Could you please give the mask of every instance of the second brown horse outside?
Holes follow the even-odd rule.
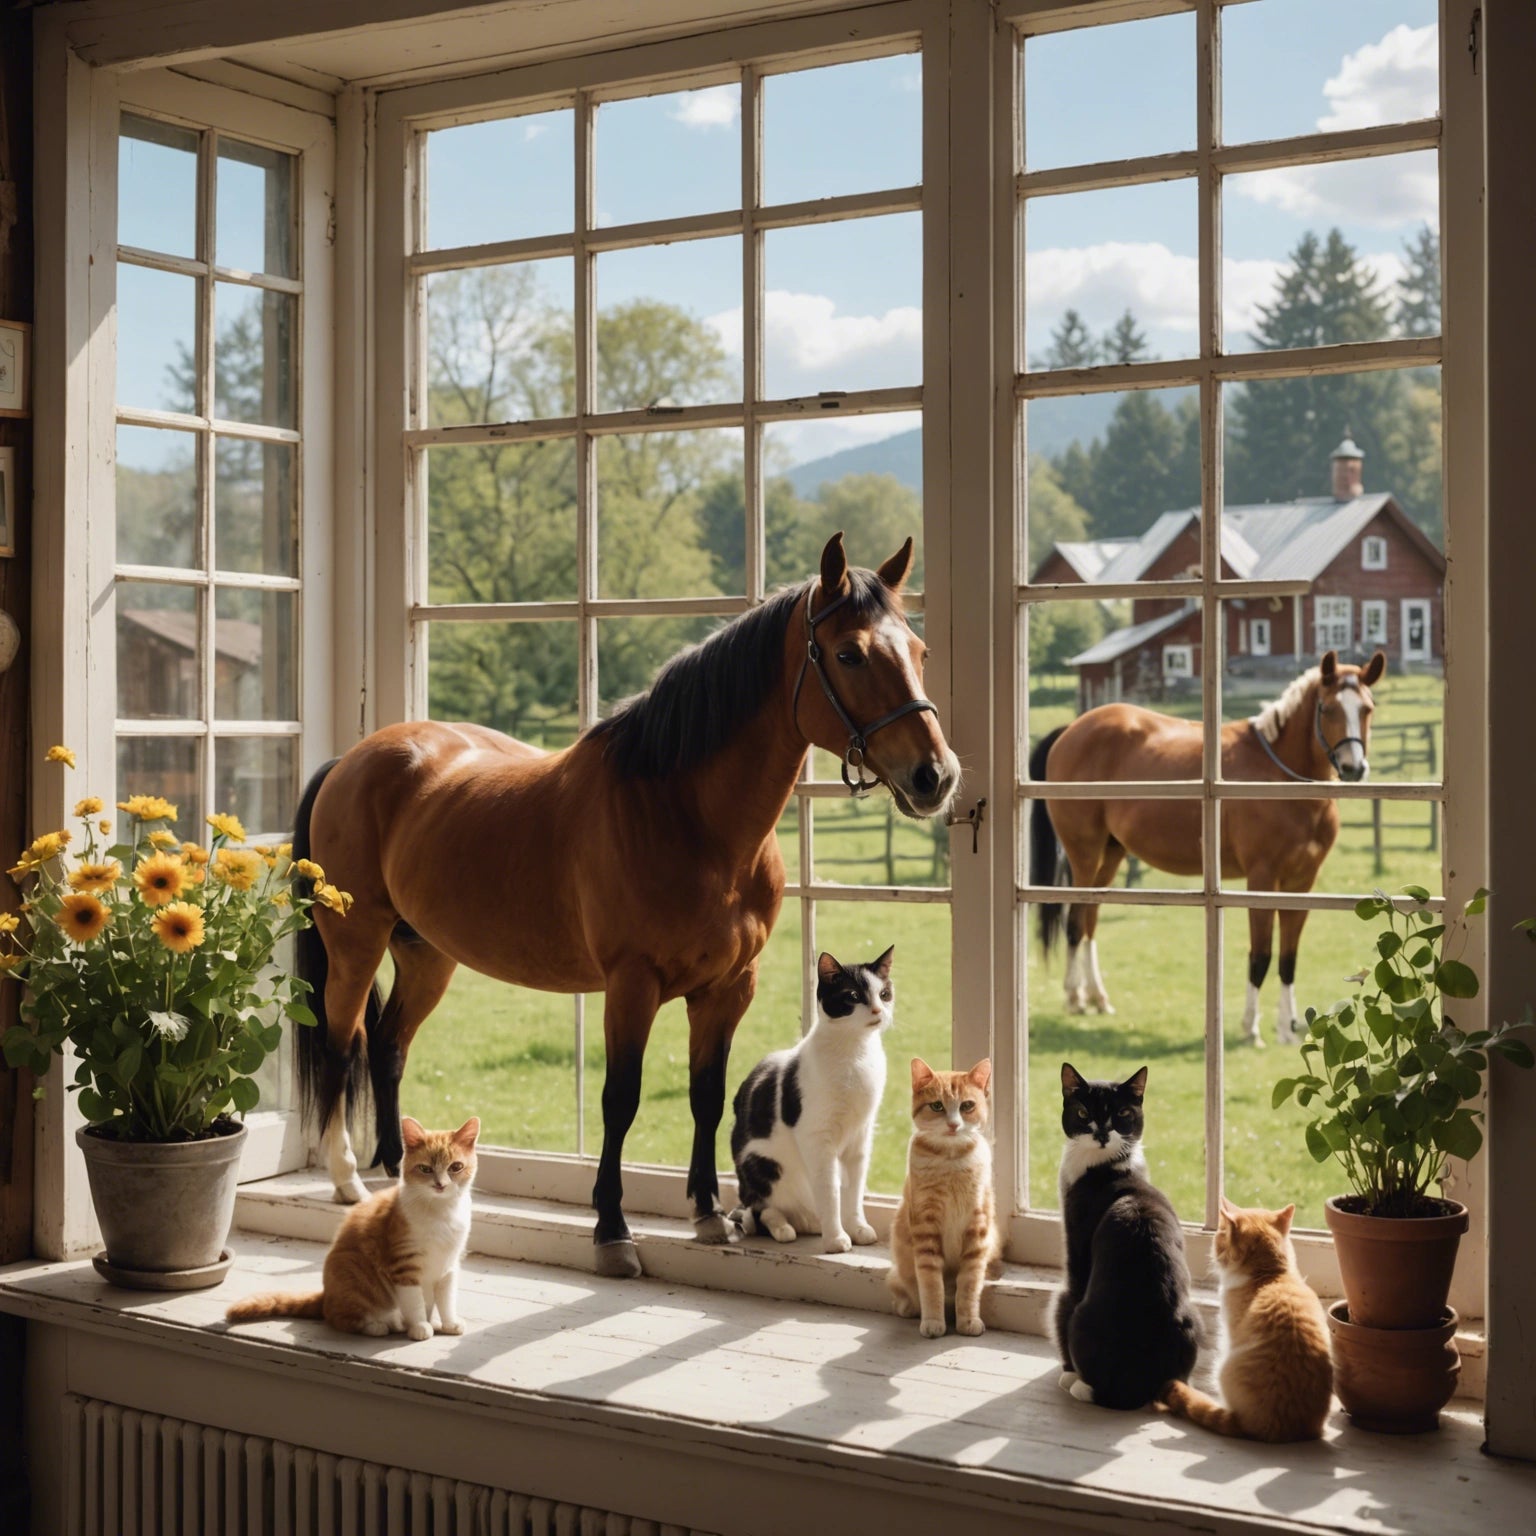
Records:
[[[1373,685],[1385,672],[1386,656],[1378,650],[1364,667],[1340,663],[1332,650],[1252,719],[1221,726],[1221,777],[1227,781],[1362,781],[1367,775]],[[1051,799],[1048,794],[1034,801],[1031,832],[1031,883],[1055,886],[1067,872],[1074,887],[1108,887],[1128,853],[1159,871],[1196,876],[1202,873],[1201,802],[1197,799]],[[1202,776],[1203,725],[1117,702],[1093,709],[1040,740],[1029,759],[1031,780],[1061,782],[1197,780]],[[1245,877],[1249,891],[1309,892],[1339,832],[1337,799],[1231,799],[1221,802],[1221,877]],[[1098,904],[1077,902],[1067,909],[1066,1011],[1113,1013],[1099,967],[1096,942]],[[1243,1026],[1247,1039],[1259,1046],[1259,991],[1272,960],[1275,911],[1250,908],[1249,979]],[[1296,1039],[1295,971],[1305,910],[1278,913],[1280,931],[1278,1040],[1288,1044]],[[1063,925],[1061,904],[1040,905],[1040,941],[1049,952]]]
[[[652,687],[559,752],[547,753],[479,725],[418,722],[382,728],[315,775],[300,805],[293,844],[356,898],[347,917],[319,909],[298,955],[321,1027],[297,1032],[301,1086],[322,1127],[322,1150],[340,1201],[364,1198],[345,1112],[366,1063],[378,1120],[377,1163],[394,1172],[401,1158],[398,1088],[411,1042],[461,964],[503,981],[564,994],[604,990],[603,1146],[594,1189],[596,1270],[612,1276],[636,1276],[641,1266],[622,1211],[621,1150],[640,1103],[642,1058],[658,1007],[684,997],[689,1017],[690,1104],[695,1127],[688,1181],[697,1236],[725,1243],[731,1231],[719,1204],[715,1154],[731,1037],[754,995],[759,959],[778,915],[786,877],[775,830],[812,743],[840,757],[850,788],[884,783],[907,816],[943,815],[959,787],[959,766],[921,689],[926,647],[905,621],[900,594],[913,560],[911,539],[875,572],[849,568],[839,533],[824,548],[819,578],[776,595],[664,666]],[[374,979],[386,951],[395,962],[393,989],[381,1008]]]

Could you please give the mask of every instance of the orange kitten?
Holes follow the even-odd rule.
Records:
[[[403,1332],[415,1341],[432,1337],[434,1303],[439,1316],[438,1332],[459,1335],[465,1330],[456,1313],[457,1270],[468,1236],[479,1120],[472,1118],[454,1132],[425,1130],[415,1119],[401,1119],[405,1156],[399,1183],[351,1207],[325,1259],[321,1291],[309,1294],[269,1293],[251,1297],[228,1308],[231,1323],[283,1316],[321,1318],[339,1331],[377,1336]]]
[[[1276,1212],[1238,1209],[1223,1197],[1214,1250],[1221,1280],[1227,1350],[1218,1376],[1226,1407],[1183,1382],[1172,1382],[1161,1399],[1174,1413],[1221,1434],[1279,1443],[1321,1438],[1332,1404],[1332,1372],[1328,1329],[1321,1301],[1299,1275],[1289,1234],[1295,1206]]]
[[[995,1217],[991,1153],[987,1135],[991,1063],[985,1059],[967,1072],[936,1072],[918,1057],[911,1062],[913,1135],[909,1144],[908,1171],[891,1238],[892,1267],[887,1279],[896,1313],[903,1318],[921,1314],[921,1334],[937,1338],[946,1332],[946,1291],[953,1293],[957,1331],[972,1336],[985,1332],[979,1309],[983,1280],[1000,1274],[1000,1240]]]

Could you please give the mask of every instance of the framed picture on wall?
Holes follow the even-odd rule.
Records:
[[[23,417],[29,414],[30,325],[20,322],[0,320],[0,417]]]
[[[0,447],[0,557],[10,557],[16,553],[16,501],[17,497],[16,452],[15,447]]]

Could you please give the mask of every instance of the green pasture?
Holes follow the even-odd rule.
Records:
[[[1060,1147],[1058,1069],[1065,1058],[1089,1076],[1125,1075],[1149,1065],[1147,1148],[1152,1170],[1186,1218],[1201,1219],[1204,1195],[1204,929],[1199,909],[1109,906],[1101,912],[1098,948],[1115,1016],[1067,1017],[1062,1006],[1062,955],[1042,962],[1030,921],[1026,986],[1018,1021],[1028,1023],[1028,1169],[1031,1206],[1053,1209]],[[482,1117],[485,1139],[497,1145],[596,1155],[601,1143],[602,999],[587,999],[582,1094],[585,1145],[578,1147],[576,1031],[572,998],[510,988],[462,970],[412,1048],[402,1106],[429,1124],[455,1124],[472,1113]],[[950,919],[946,905],[825,901],[816,906],[817,945],[845,959],[868,959],[895,943],[896,1023],[886,1040],[891,1069],[876,1138],[871,1183],[877,1190],[900,1190],[907,1134],[907,1063],[912,1054],[948,1064],[950,1032]],[[1297,1203],[1307,1225],[1321,1225],[1321,1201],[1340,1186],[1336,1170],[1314,1165],[1304,1150],[1299,1108],[1270,1109],[1270,1087],[1295,1056],[1273,1042],[1278,982],[1272,969],[1262,996],[1263,1050],[1240,1040],[1249,944],[1246,913],[1225,913],[1223,952],[1226,1189],[1239,1203]],[[930,884],[948,877],[931,828],[890,818],[884,800],[857,805],[815,801],[817,874],[825,880],[883,884],[892,868],[902,883]],[[1339,892],[1441,884],[1439,853],[1430,850],[1426,807],[1387,802],[1383,818],[1384,871],[1376,874],[1369,807],[1346,804],[1344,827],[1317,886]],[[630,1161],[685,1164],[691,1140],[685,1008],[674,1002],[658,1016],[647,1056],[642,1106],[625,1151]],[[758,1057],[797,1038],[801,1001],[800,904],[788,901],[764,958],[756,1001],[737,1033],[730,1076],[732,1091]],[[1297,1004],[1323,1006],[1344,995],[1366,951],[1366,928],[1349,913],[1312,914],[1301,941]],[[1439,735],[1440,683],[1428,678],[1388,679],[1377,689],[1377,725],[1426,723]],[[1034,735],[1072,717],[1071,690],[1038,678],[1030,722]],[[793,806],[780,835],[792,879],[797,878]],[[1142,886],[1190,884],[1144,869]],[[728,1108],[719,1146],[727,1163]]]

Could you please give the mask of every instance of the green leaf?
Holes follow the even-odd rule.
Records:
[[[1437,1080],[1429,1084],[1424,1091],[1425,1100],[1432,1117],[1438,1120],[1448,1119],[1457,1108],[1460,1102],[1460,1097],[1453,1086],[1449,1083]]]
[[[103,1123],[111,1117],[111,1110],[104,1098],[92,1087],[81,1087],[79,1095],[79,1103],[81,1112],[90,1123],[95,1124]]]
[[[1332,1154],[1330,1147],[1317,1123],[1311,1123],[1306,1128],[1305,1136],[1307,1148],[1314,1161],[1320,1164],[1326,1162]]]
[[[1469,1160],[1476,1156],[1483,1143],[1483,1135],[1470,1111],[1464,1109],[1434,1128],[1431,1139],[1437,1150],[1463,1160]]]
[[[1340,1064],[1347,1064],[1358,1060],[1367,1054],[1367,1046],[1362,1040],[1347,1040],[1340,1055]]]
[[[1382,990],[1393,1003],[1407,1003],[1420,996],[1423,990],[1423,983],[1418,977],[1410,975],[1404,976],[1393,973],[1390,977],[1381,983]]]
[[[1444,995],[1457,998],[1472,998],[1478,994],[1479,984],[1476,974],[1470,967],[1459,961],[1449,960],[1442,962],[1436,969],[1434,978],[1436,984]]]
[[[1404,1122],[1410,1131],[1418,1131],[1429,1121],[1429,1110],[1421,1090],[1411,1090],[1401,1098],[1398,1108]]]
[[[1417,969],[1427,971],[1433,969],[1435,962],[1435,954],[1433,948],[1428,945],[1424,945],[1409,956],[1409,963]]]
[[[1322,1123],[1321,1130],[1323,1140],[1331,1151],[1343,1151],[1350,1143],[1350,1130],[1341,1117]]]
[[[1421,906],[1430,900],[1430,893],[1424,887],[1417,885],[1407,885],[1401,888],[1401,894],[1410,898]]]
[[[1536,1056],[1524,1041],[1516,1039],[1501,1038],[1491,1042],[1490,1049],[1498,1051],[1504,1058],[1517,1066],[1528,1069],[1536,1064]]]
[[[1402,947],[1402,940],[1395,931],[1388,930],[1378,935],[1377,942],[1377,949],[1383,959],[1388,959],[1397,953]]]
[[[1489,893],[1486,889],[1480,887],[1471,899],[1466,902],[1464,909],[1465,915],[1469,916],[1480,915],[1485,912],[1487,900]]]
[[[236,1110],[243,1114],[247,1113],[254,1109],[260,1097],[259,1089],[256,1083],[249,1077],[237,1077],[229,1085],[232,1101]]]
[[[1402,1084],[1397,1069],[1387,1066],[1380,1069],[1371,1076],[1370,1085],[1372,1091],[1378,1094],[1395,1094]]]
[[[1357,917],[1364,921],[1369,921],[1373,920],[1384,904],[1377,898],[1362,898],[1356,904],[1354,910]]]
[[[302,1025],[309,1027],[318,1027],[317,1017],[308,1006],[296,1001],[287,1003],[285,1010],[287,1016]]]
[[[1277,1109],[1291,1097],[1297,1086],[1297,1081],[1293,1078],[1283,1078],[1274,1085],[1272,1096],[1272,1109]]]
[[[120,1053],[114,1066],[114,1074],[119,1082],[127,1086],[138,1071],[143,1059],[143,1046],[136,1038]]]

